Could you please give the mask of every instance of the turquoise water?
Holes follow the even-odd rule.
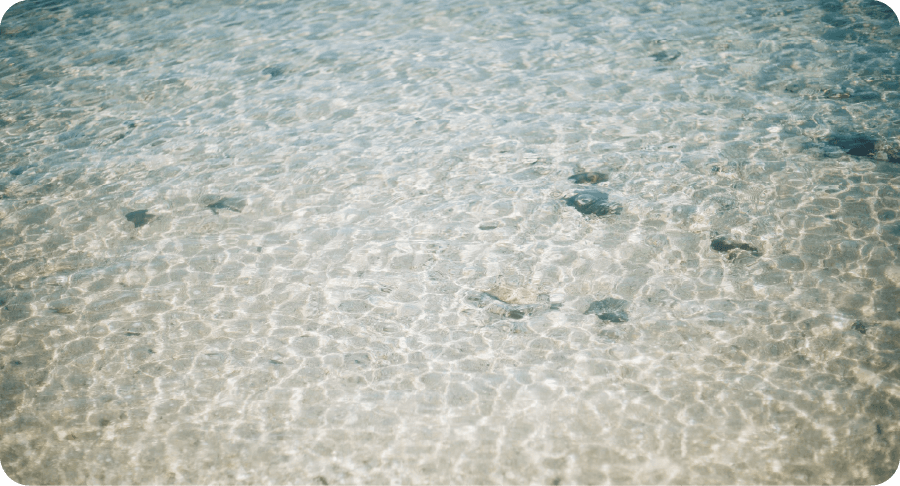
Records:
[[[900,43],[900,23],[889,9],[876,1],[700,1],[677,6],[647,1],[553,2],[156,2],[23,2],[11,8],[0,25],[0,458],[7,475],[20,483],[263,484],[532,484],[877,484],[891,477],[900,462]]]

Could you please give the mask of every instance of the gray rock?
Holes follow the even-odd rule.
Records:
[[[569,177],[568,180],[570,180],[577,184],[596,184],[601,182],[605,182],[609,180],[608,174],[596,172],[586,172],[582,173],[579,173]]]
[[[713,239],[710,246],[714,250],[720,252],[728,252],[735,249],[738,249],[750,252],[753,256],[759,256],[760,254],[758,249],[746,243],[736,241],[724,236],[720,236]]]
[[[497,229],[495,228],[499,227],[499,223],[493,222],[486,222],[481,224],[477,227],[481,230],[486,230],[484,231],[490,230]]]
[[[145,209],[130,212],[125,215],[127,220],[133,223],[136,229],[147,224],[157,216],[147,212],[149,211]]]
[[[622,208],[619,204],[608,202],[608,194],[602,192],[597,190],[584,190],[576,193],[575,195],[565,199],[567,205],[573,207],[583,214],[587,215],[592,214],[600,216],[611,214],[619,214]]]
[[[629,303],[623,299],[611,298],[606,298],[601,300],[592,302],[584,315],[593,314],[602,320],[614,322],[624,322],[628,320],[628,316],[625,309]]]
[[[495,314],[512,319],[521,319],[527,315],[532,315],[538,312],[550,309],[558,309],[561,305],[547,302],[534,304],[513,304],[505,302],[497,297],[486,292],[468,292],[465,298],[471,304]]]
[[[825,142],[842,150],[846,153],[850,155],[865,157],[870,157],[874,155],[877,140],[865,134],[857,133],[835,133],[825,138]]]
[[[665,62],[672,61],[680,57],[681,53],[676,50],[671,50],[667,51],[665,50],[663,51],[657,52],[649,56],[660,62]]]
[[[274,78],[280,76],[285,73],[282,68],[275,66],[272,67],[268,67],[262,70],[262,75],[268,75]]]
[[[211,209],[216,214],[218,214],[218,210],[226,209],[231,211],[240,213],[247,203],[244,200],[236,197],[224,197],[216,199],[216,201],[207,205],[207,208]]]
[[[628,304],[628,300],[609,298],[592,302],[589,308],[585,311],[585,315],[589,314],[593,314],[600,318],[600,320],[614,322],[624,322],[628,320],[628,313],[624,311]]]

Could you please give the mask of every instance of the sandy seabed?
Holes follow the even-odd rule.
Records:
[[[0,27],[0,461],[9,478],[29,484],[878,484],[895,473],[900,457],[900,22],[877,1],[699,1],[676,6],[657,2],[477,1],[67,2],[27,0],[10,8]]]

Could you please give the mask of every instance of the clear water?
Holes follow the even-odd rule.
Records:
[[[875,1],[701,1],[675,5],[645,1],[431,1],[181,2],[28,0],[13,7],[0,24],[0,460],[8,476],[22,483],[315,483],[643,483],[877,484],[891,476],[900,462],[900,26],[890,9]],[[606,193],[607,215],[583,214],[571,202],[588,189]],[[578,185],[568,177],[586,171],[604,173],[608,181]]]

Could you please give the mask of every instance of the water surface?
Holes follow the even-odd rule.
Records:
[[[676,5],[647,1],[457,1],[83,2],[27,0],[12,7],[0,26],[0,455],[5,473],[20,483],[385,484],[631,484],[877,484],[890,477],[900,462],[900,22],[878,1],[699,1]]]

